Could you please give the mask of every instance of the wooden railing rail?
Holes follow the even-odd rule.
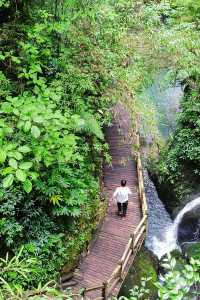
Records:
[[[101,289],[102,299],[104,300],[108,299],[108,297],[119,281],[123,281],[124,278],[127,273],[129,266],[129,262],[132,255],[134,259],[138,252],[144,240],[147,226],[148,210],[145,192],[144,185],[142,166],[140,151],[140,139],[138,125],[138,119],[136,122],[136,145],[137,149],[136,154],[137,167],[138,183],[138,189],[141,206],[142,212],[142,219],[135,230],[131,235],[123,254],[117,266],[111,275],[108,280],[101,285],[85,289],[82,294],[84,299],[86,293],[97,289]]]
[[[136,119],[135,127],[136,135],[136,145],[137,149],[136,153],[137,165],[138,183],[139,187],[139,193],[141,204],[143,216],[147,216],[148,211],[146,197],[145,193],[143,176],[142,167],[141,157],[140,150],[140,142],[139,125],[139,116],[137,116]]]
[[[135,230],[134,231],[133,235],[134,234],[135,237],[137,235],[141,227],[146,224],[147,219],[147,215],[144,215],[142,219]]]

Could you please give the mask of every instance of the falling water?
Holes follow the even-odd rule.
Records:
[[[152,225],[151,220],[152,216],[150,212],[149,226],[146,243],[147,248],[153,252],[159,259],[164,255],[170,252],[175,249],[180,249],[179,238],[180,231],[183,230],[181,224],[184,218],[186,218],[192,215],[195,220],[196,218],[196,227],[192,227],[189,221],[188,225],[190,228],[190,232],[188,232],[188,228],[185,229],[188,236],[187,239],[190,243],[192,235],[194,240],[199,238],[199,234],[195,236],[195,232],[199,232],[200,206],[200,198],[196,198],[196,199],[187,204],[179,213],[173,222],[170,220],[168,215],[160,215],[160,218],[157,218],[157,225],[155,230],[153,223]],[[148,199],[148,185],[147,188],[147,197],[149,206],[151,206],[151,200]],[[157,194],[155,194],[157,199],[156,202],[159,203],[159,198],[157,198]],[[162,223],[166,222],[163,228]]]
[[[171,229],[173,226],[173,222],[166,210],[162,202],[159,198],[155,187],[153,183],[149,177],[147,171],[144,171],[144,182],[147,201],[148,207],[148,222],[147,235],[145,244],[147,248],[151,251],[160,259],[165,253],[165,249],[168,247],[169,251],[177,247],[177,244],[171,241],[168,237],[170,235]]]

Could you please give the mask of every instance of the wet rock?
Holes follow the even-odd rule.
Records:
[[[180,244],[191,241],[199,241],[200,239],[200,203],[199,206],[198,206],[191,210],[185,213],[184,216],[183,216],[178,228],[178,240]]]
[[[189,258],[193,257],[194,258],[199,259],[200,257],[200,242],[185,242],[187,243],[183,243],[182,246],[183,253]]]

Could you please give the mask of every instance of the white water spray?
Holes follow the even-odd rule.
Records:
[[[180,224],[185,213],[189,212],[200,206],[200,197],[199,197],[187,204],[179,213],[175,219],[172,225],[165,229],[162,236],[162,240],[160,240],[157,236],[153,236],[152,239],[152,247],[151,249],[154,253],[159,259],[166,254],[176,249],[180,249],[179,245],[178,244],[178,232],[179,224]]]

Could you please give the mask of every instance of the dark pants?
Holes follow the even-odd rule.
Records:
[[[124,202],[126,203],[121,203],[117,202],[118,210],[118,214],[121,214],[121,212],[123,216],[126,216],[127,209],[128,205],[128,201]]]

